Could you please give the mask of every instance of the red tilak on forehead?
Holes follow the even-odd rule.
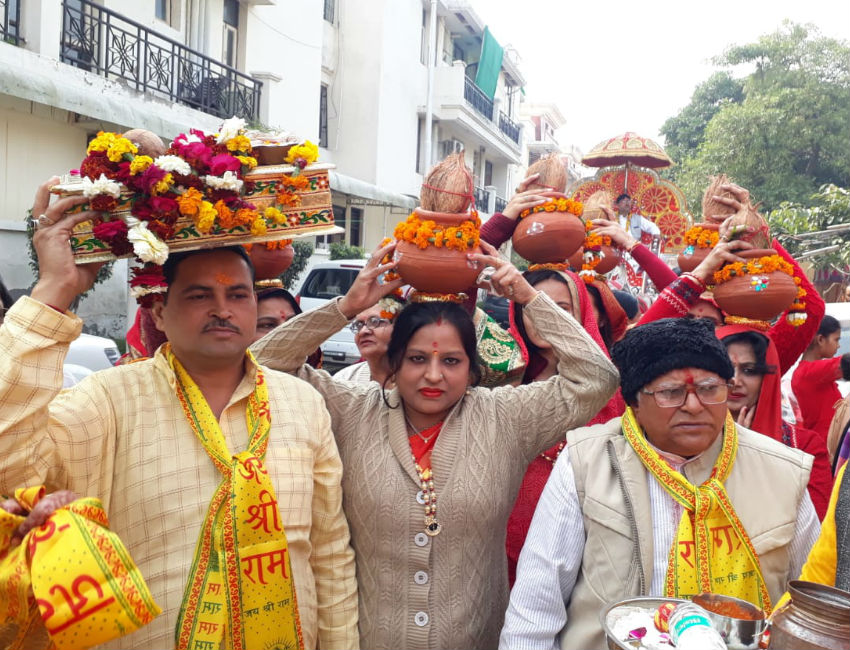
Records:
[[[440,326],[443,324],[442,317],[438,317],[436,323],[436,325]]]
[[[222,285],[228,285],[234,282],[232,277],[225,273],[220,272],[216,274],[215,278],[218,283]]]
[[[687,372],[685,378],[685,383],[689,385],[695,384],[694,383],[694,379],[691,373]]]

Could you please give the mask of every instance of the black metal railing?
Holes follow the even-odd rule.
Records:
[[[493,103],[475,83],[470,77],[465,76],[464,97],[467,102],[478,112],[489,120],[493,120]]]
[[[499,122],[499,127],[500,131],[517,144],[519,144],[520,133],[520,129],[519,125],[503,112],[500,111]]]
[[[507,201],[503,198],[497,195],[495,198],[494,212],[502,213],[507,205]]]
[[[480,212],[488,212],[488,203],[489,193],[483,188],[479,187],[475,187],[474,190],[475,205],[476,209]]]
[[[20,28],[21,0],[0,0],[0,34],[0,41],[9,43],[15,45],[19,45],[22,40],[20,34]]]
[[[108,78],[124,80],[138,91],[152,94],[224,118],[235,116],[250,119],[258,119],[262,83],[222,63],[189,48],[113,11],[86,0],[63,1],[63,24],[60,57],[61,61]]]

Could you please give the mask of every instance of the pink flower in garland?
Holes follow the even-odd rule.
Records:
[[[210,174],[214,176],[222,176],[225,172],[230,171],[238,175],[241,175],[241,162],[235,157],[229,154],[222,154],[212,157],[210,164]]]

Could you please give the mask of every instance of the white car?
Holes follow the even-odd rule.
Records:
[[[84,367],[94,371],[112,367],[120,357],[119,349],[113,340],[108,338],[81,333],[79,337],[71,343],[64,363]]]
[[[348,259],[331,261],[318,263],[309,270],[299,288],[296,297],[302,309],[306,311],[317,308],[335,297],[344,295],[352,285],[356,276],[366,263],[367,259]],[[336,366],[350,365],[360,360],[361,355],[354,341],[354,333],[346,326],[321,345],[325,364]]]

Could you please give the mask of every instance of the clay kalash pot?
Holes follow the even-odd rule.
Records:
[[[594,270],[597,274],[605,274],[615,269],[619,264],[621,260],[618,250],[614,247],[603,244],[601,250],[602,258],[597,265]]]
[[[782,271],[775,271],[735,276],[714,286],[713,295],[718,306],[726,313],[731,315],[755,320],[770,321],[787,309],[797,297],[797,286],[792,276]],[[751,249],[737,253],[744,259],[753,260],[763,257],[777,255],[774,249]]]
[[[688,244],[684,250],[677,256],[677,264],[682,272],[691,272],[707,257],[710,252],[712,247],[705,247],[695,244]],[[700,228],[706,231],[717,232],[720,224],[705,222],[696,224],[694,228]],[[686,235],[686,239],[691,231],[690,229]]]
[[[402,278],[419,292],[446,294],[454,294],[462,292],[474,285],[482,269],[470,263],[466,255],[482,252],[479,246],[462,250],[429,244],[423,249],[414,243],[399,239],[393,258],[398,261],[396,270]],[[445,213],[428,211],[417,207],[413,213],[422,221],[433,221],[438,229],[445,230],[452,227],[458,227],[465,221],[470,221],[472,216],[467,213]]]
[[[572,213],[555,211],[549,212],[542,211],[533,213],[519,220],[513,234],[513,247],[520,256],[534,263],[562,263],[574,253],[582,244],[585,238],[585,226],[581,219]],[[567,199],[566,195],[555,192],[547,192],[542,195],[552,199]]]
[[[776,610],[771,618],[768,648],[784,649],[791,648],[803,650],[819,650],[823,649],[850,650],[850,593],[833,587],[804,581],[794,580],[789,582],[788,589],[790,600],[787,605]]]
[[[567,259],[568,264],[571,270],[575,271],[576,273],[580,271],[583,263],[584,248],[582,246],[574,253]]]
[[[255,280],[263,280],[276,278],[289,268],[294,259],[294,248],[289,244],[281,248],[276,247],[272,249],[268,248],[265,243],[254,243],[251,248],[250,255],[255,271]]]

